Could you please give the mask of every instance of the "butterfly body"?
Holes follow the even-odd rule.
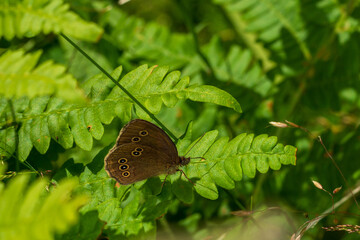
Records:
[[[181,157],[179,156],[175,145],[164,131],[155,125],[147,121],[139,119],[136,119],[131,121],[126,125],[121,130],[114,146],[105,158],[105,169],[109,176],[115,178],[120,184],[125,185],[163,174],[172,174],[176,172],[180,166],[186,165],[190,162],[190,158]]]

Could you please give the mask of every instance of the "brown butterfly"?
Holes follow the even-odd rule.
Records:
[[[186,165],[190,162],[190,158],[180,157],[175,145],[169,137],[162,129],[147,121],[139,119],[136,119],[131,121],[121,129],[115,145],[108,153],[104,160],[105,164],[105,169],[109,176],[117,180],[120,184],[125,185],[131,184],[151,177],[163,174],[173,174],[177,171],[181,171],[178,167]]]

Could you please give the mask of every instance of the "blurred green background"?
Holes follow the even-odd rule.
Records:
[[[66,2],[70,10],[87,22],[93,22],[103,29],[96,42],[75,40],[79,46],[109,72],[122,64],[125,74],[143,64],[167,66],[172,70],[181,70],[181,76],[190,76],[190,85],[197,84],[213,85],[230,93],[241,105],[243,112],[239,114],[232,109],[190,101],[181,101],[173,108],[163,108],[158,116],[178,137],[184,132],[189,121],[193,121],[193,140],[209,130],[218,130],[220,136],[234,137],[242,133],[266,134],[277,136],[280,143],[292,145],[298,148],[296,166],[284,166],[278,171],[270,171],[265,174],[257,173],[254,179],[244,178],[233,191],[219,189],[219,199],[212,201],[196,195],[193,204],[184,204],[177,200],[172,203],[167,214],[157,221],[157,239],[287,239],[305,223],[332,207],[332,198],[326,193],[316,188],[310,180],[316,180],[331,193],[336,187],[343,186],[342,190],[333,196],[335,203],[359,186],[360,164],[358,157],[360,150],[359,124],[360,120],[359,76],[360,68],[360,1],[302,0],[166,0],[132,0],[124,4],[108,0],[75,0]],[[36,36],[14,37],[1,37],[0,42],[1,52],[22,48],[29,52],[42,50],[40,62],[51,60],[66,67],[66,71],[74,76],[80,84],[99,73],[98,69],[61,37],[57,34],[44,31]],[[33,149],[27,160],[35,169],[49,169],[56,173],[68,159],[72,158],[74,163],[89,164],[99,151],[113,142],[124,123],[116,117],[110,125],[105,126],[104,136],[99,140],[94,140],[92,151],[85,151],[77,147],[66,150],[51,141],[50,149],[43,155]],[[337,209],[338,214],[325,217],[319,224],[307,231],[302,239],[359,239],[359,232],[350,234],[343,231],[328,232],[320,227],[341,224],[359,224],[359,208],[351,198]],[[320,144],[311,136],[298,128],[273,128],[268,122],[289,120],[306,128],[315,136],[321,136],[325,145],[336,161],[348,183],[344,182],[340,174]],[[0,6],[0,12],[4,15],[10,9],[11,1],[4,1]],[[230,214],[239,210],[260,211],[252,215]],[[13,9],[23,10],[28,1],[16,1],[19,5],[12,5]],[[9,161],[9,171],[16,169],[14,161]],[[105,239],[112,234],[99,234],[97,239]],[[59,234],[58,239],[75,238]],[[141,234],[134,234],[133,239],[142,238]]]

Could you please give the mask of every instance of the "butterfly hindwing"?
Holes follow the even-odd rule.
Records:
[[[134,119],[124,126],[120,132],[115,145],[104,159],[105,165],[105,169],[110,177],[114,178],[121,184],[126,185],[155,176],[162,174],[172,174],[176,171],[181,162],[175,145],[165,132],[160,128],[153,124],[147,121],[139,119]]]
[[[176,171],[175,165],[174,165],[166,154],[148,146],[135,143],[128,143],[113,148],[105,158],[105,170],[107,171],[108,175],[114,178],[121,184],[125,185],[129,184],[146,179],[150,177],[157,176],[161,174],[170,174]]]

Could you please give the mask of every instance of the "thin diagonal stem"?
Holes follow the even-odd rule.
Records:
[[[60,35],[67,41],[92,63],[112,81],[118,87],[135,103],[151,117],[175,142],[179,139],[157,118],[156,118],[154,114],[153,114],[140,102],[125,88],[118,82],[103,68],[93,59],[87,54],[78,46],[70,39],[65,35],[62,32]]]
[[[17,130],[18,126],[16,119],[15,110],[11,99],[8,99],[8,102],[12,117],[12,121],[16,124],[14,125],[15,145],[15,150],[16,168],[16,172],[19,172],[19,163],[18,152],[19,138]]]
[[[18,160],[16,161],[19,162],[23,164],[25,166],[37,173],[40,173],[33,167],[32,167],[30,163],[29,163],[25,160],[26,161],[21,161],[20,158],[13,153],[9,152],[7,149],[0,146],[0,149],[3,150],[3,151],[8,153],[8,154]],[[16,170],[17,172],[20,170]]]
[[[192,36],[195,49],[197,53],[206,65],[210,72],[207,73],[212,75],[214,74],[214,70],[212,66],[209,61],[205,55],[201,50],[197,34],[195,30],[194,25],[191,18],[189,17],[188,11],[184,5],[182,1],[177,1],[177,5],[182,13],[183,13],[183,18],[186,26],[190,32]]]

